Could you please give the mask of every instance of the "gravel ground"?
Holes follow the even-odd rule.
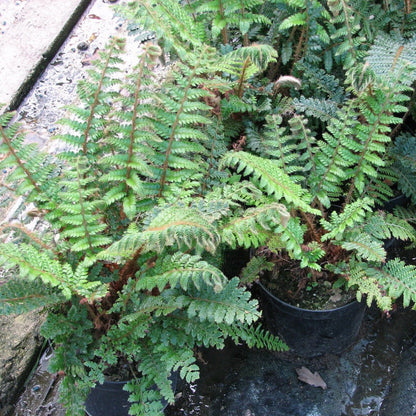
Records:
[[[60,127],[56,123],[65,113],[64,106],[73,102],[76,98],[76,90],[77,82],[86,76],[86,72],[89,68],[89,62],[91,58],[98,50],[102,50],[108,42],[111,36],[126,37],[128,41],[126,47],[132,60],[139,52],[139,46],[132,37],[127,37],[125,22],[114,16],[112,5],[109,1],[95,0],[89,8],[50,64],[33,88],[18,110],[16,120],[22,122],[27,133],[27,139],[45,146],[51,151],[55,150],[50,140],[58,132]]]
[[[134,64],[140,52],[140,44],[136,42],[132,36],[128,36],[125,22],[114,15],[113,6],[116,1],[104,0],[94,0],[44,72],[33,87],[31,91],[17,110],[14,120],[22,124],[22,128],[25,133],[27,143],[36,143],[42,148],[52,153],[57,152],[64,146],[60,141],[52,139],[56,134],[61,133],[62,126],[56,123],[65,115],[65,106],[77,100],[76,90],[78,81],[86,77],[92,57],[96,57],[98,51],[104,49],[111,36],[117,36],[126,38],[126,67]],[[0,194],[0,224],[16,219],[20,219],[25,209],[22,199],[13,197],[7,194]],[[21,1],[16,1],[13,7],[6,8],[0,4],[0,21],[11,22],[16,19],[21,7]],[[0,181],[2,181],[12,168],[0,171]],[[117,4],[124,4],[120,0]]]

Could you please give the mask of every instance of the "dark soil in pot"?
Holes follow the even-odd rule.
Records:
[[[273,270],[265,275],[261,280],[262,285],[271,293],[282,301],[299,308],[313,310],[327,310],[341,307],[355,300],[355,291],[346,291],[339,287],[333,286],[337,278],[326,271],[314,272],[313,278],[309,273],[307,269],[301,269],[296,262],[290,261],[286,266],[276,265]]]

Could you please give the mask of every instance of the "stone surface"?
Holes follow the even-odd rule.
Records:
[[[91,0],[32,0],[28,1],[2,0],[0,4],[0,102],[13,109],[17,107],[61,45]]]
[[[10,404],[15,401],[37,359],[43,342],[39,334],[39,330],[43,319],[39,312],[32,312],[32,313],[16,316],[2,316],[0,322],[0,416],[8,415],[11,408]]]
[[[229,346],[223,351],[203,350],[201,364],[201,380],[190,385],[185,384],[179,387],[175,405],[168,407],[165,416],[373,416],[415,416],[416,392],[416,310],[398,310],[388,320],[374,307],[368,311],[358,340],[355,345],[341,354],[328,354],[311,358],[301,357],[292,352],[274,353],[256,350],[249,350],[243,346]],[[298,379],[296,370],[305,367],[321,376],[327,385],[327,389],[318,388],[304,383]]]

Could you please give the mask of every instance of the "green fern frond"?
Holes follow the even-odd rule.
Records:
[[[270,233],[279,225],[286,226],[289,220],[290,215],[284,205],[277,203],[267,204],[257,207],[248,209],[236,218],[232,218],[221,229],[222,240],[234,249],[238,246],[247,248],[259,246],[265,244],[270,237]]]
[[[105,295],[108,289],[98,281],[92,282],[88,281],[88,265],[81,262],[75,271],[66,263],[62,265],[59,261],[52,258],[50,253],[40,251],[30,245],[21,244],[17,250],[15,245],[11,243],[5,243],[0,246],[0,262],[5,269],[11,269],[18,266],[20,278],[32,281],[38,278],[47,286],[58,288],[67,299],[74,295],[85,297],[92,301]]]
[[[211,34],[214,43],[220,35],[223,44],[227,44],[231,41],[235,42],[235,38],[247,46],[249,42],[249,34],[253,26],[258,26],[269,25],[271,22],[269,18],[262,13],[258,13],[259,7],[265,2],[262,0],[230,0],[226,1],[222,0],[211,0],[202,2],[192,9],[197,19],[203,22],[205,21]]]
[[[9,314],[22,314],[37,309],[55,305],[64,301],[66,299],[59,292],[55,291],[37,279],[33,280],[11,279],[11,280],[1,284],[0,287],[0,314],[8,315]]]
[[[410,218],[402,218],[390,213],[379,212],[370,216],[365,223],[363,229],[366,233],[370,234],[379,240],[384,240],[394,238],[404,241],[414,241],[416,237],[415,234],[415,230],[409,222]]]
[[[382,242],[371,237],[371,235],[364,233],[353,233],[353,236],[346,236],[345,241],[340,245],[345,249],[350,251],[354,251],[355,255],[360,259],[364,259],[370,261],[374,261],[380,263],[385,262],[386,256],[386,252],[383,247],[383,243]]]
[[[336,49],[335,56],[342,56],[343,65],[346,69],[351,68],[358,62],[365,52],[363,50],[363,46],[366,42],[366,39],[360,31],[360,17],[351,6],[350,2],[343,0],[329,0],[327,4],[332,15],[332,22],[336,28],[335,32],[331,34],[331,39],[338,42]]]
[[[226,283],[226,278],[220,270],[208,263],[204,261],[198,256],[193,256],[177,252],[172,256],[168,255],[161,259],[157,260],[154,267],[144,274],[140,276],[137,285],[137,289],[151,290],[156,286],[161,292],[167,287],[174,287],[178,285],[185,291],[192,285],[199,290],[202,285],[212,286],[215,292],[220,292]]]
[[[345,100],[346,93],[343,86],[338,78],[332,75],[330,71],[326,72],[325,70],[318,68],[314,65],[303,62],[298,62],[296,65],[296,73],[302,80],[302,93],[305,97],[326,100],[340,104],[344,102]]]
[[[330,120],[324,133],[322,140],[316,141],[319,148],[315,153],[315,169],[308,180],[308,184],[312,194],[316,198],[325,206],[329,206],[329,200],[337,198],[344,193],[341,185],[346,178],[347,168],[356,161],[356,158],[351,150],[346,146],[351,146],[354,142],[352,137],[358,123],[357,120],[358,115],[354,106],[354,102],[350,99],[342,109],[337,112],[337,117]]]
[[[268,248],[272,251],[277,251],[284,249],[289,253],[291,257],[297,259],[301,259],[303,254],[302,246],[304,243],[304,235],[306,231],[306,227],[302,225],[299,218],[294,217],[290,218],[286,227],[281,226],[276,229],[275,234],[268,242]]]
[[[399,188],[407,197],[411,198],[412,202],[415,203],[416,201],[416,173],[410,172],[400,169],[396,169],[396,173],[398,174],[398,184]]]
[[[416,300],[416,267],[413,265],[409,265],[399,259],[394,259],[389,261],[388,261],[382,269],[382,279],[380,279],[380,283],[383,289],[387,291],[388,295],[394,299],[403,296],[403,304],[405,308],[413,304],[413,308],[415,308]]]
[[[230,333],[230,336],[234,341],[236,343],[240,342],[240,340],[245,342],[249,348],[266,348],[270,351],[286,351],[289,349],[288,346],[277,337],[270,332],[263,329],[260,324],[255,326],[251,326],[247,328],[242,326],[228,327],[226,332]]]
[[[190,292],[190,298],[186,300],[189,304],[187,311],[188,316],[192,318],[196,317],[201,321],[214,322],[218,324],[226,324],[230,325],[236,322],[251,324],[260,316],[260,312],[257,310],[258,304],[256,300],[249,300],[251,294],[243,288],[239,287],[239,278],[234,278],[226,284],[221,292],[217,293],[210,290],[202,290],[197,293]]]
[[[252,283],[257,280],[258,280],[261,273],[267,270],[270,271],[273,267],[273,263],[267,261],[264,256],[253,256],[247,264],[242,270],[240,278],[241,284],[246,285]]]
[[[408,265],[400,259],[396,258],[387,262],[380,267],[373,267],[369,264],[360,262],[351,262],[348,272],[347,282],[349,286],[353,286],[359,283],[357,296],[360,300],[364,294],[369,307],[374,300],[381,310],[391,310],[392,302],[402,296],[404,306],[407,307],[413,304],[413,308],[415,307],[416,297],[416,284],[415,286],[416,268],[414,265]]]
[[[100,258],[106,259],[124,257],[129,257],[141,248],[142,252],[154,251],[158,253],[170,246],[174,246],[188,248],[194,248],[214,253],[220,241],[220,237],[216,228],[209,217],[204,216],[201,212],[194,208],[179,206],[169,206],[150,214],[148,222],[145,225],[142,230],[138,230],[133,227],[119,240],[103,251],[99,254]]]
[[[95,66],[95,70],[91,70],[89,79],[80,82],[78,89],[78,96],[88,110],[88,118],[80,117],[78,109],[72,116],[64,119],[60,122],[70,127],[72,131],[56,136],[61,140],[69,144],[73,148],[60,156],[70,158],[78,157],[78,150],[85,156],[91,156],[97,153],[98,149],[97,142],[103,136],[103,124],[107,123],[104,116],[109,114],[111,107],[107,101],[113,101],[116,94],[115,85],[120,82],[116,75],[121,72],[120,65],[120,56],[123,52],[125,41],[114,37],[106,49],[101,52],[101,59],[94,62]]]
[[[327,232],[322,237],[322,241],[326,241],[330,239],[336,239],[343,235],[345,230],[352,227],[357,223],[361,223],[367,212],[371,211],[374,204],[374,201],[369,198],[363,198],[345,206],[342,212],[339,214],[335,211],[331,213],[329,221],[323,218],[320,220],[321,224]]]
[[[289,176],[276,166],[273,160],[266,160],[257,156],[241,151],[239,152],[229,152],[222,158],[222,165],[233,167],[239,172],[247,176],[251,175],[255,181],[259,181],[258,186],[268,194],[273,196],[278,201],[283,200],[295,207],[300,208],[306,212],[317,214],[318,212],[310,207],[308,194],[297,184],[293,182]]]
[[[223,60],[224,70],[227,70],[228,66],[239,62],[243,62],[247,59],[257,67],[257,71],[261,71],[267,68],[270,63],[275,61],[277,57],[277,53],[275,49],[269,45],[263,44],[253,44],[253,45],[240,48],[232,51],[224,55]],[[226,71],[231,73],[236,72]]]
[[[184,45],[188,45],[196,50],[206,41],[206,34],[203,23],[195,19],[186,7],[174,0],[150,2],[146,0],[140,2],[130,2],[127,8],[119,8],[117,11],[131,21],[137,22],[143,28],[149,30],[155,33],[156,37],[164,40],[164,47],[168,53],[173,47],[178,54],[186,53]]]
[[[52,157],[40,151],[36,145],[26,143],[19,124],[16,123],[4,128],[0,123],[0,135],[1,139],[0,148],[0,152],[3,156],[0,162],[0,168],[5,169],[14,166],[13,170],[5,177],[5,182],[13,186],[16,194],[21,195],[25,195],[29,201],[38,198],[47,198],[50,188],[53,188],[56,181],[56,177],[55,173],[58,168]],[[3,120],[8,120],[14,113],[7,115],[3,115]]]
[[[381,33],[375,40],[368,53],[367,58],[367,62],[376,75],[384,78],[388,78],[400,76],[404,68],[407,68],[406,77],[401,81],[409,86],[416,77],[416,37],[410,40],[406,40],[397,36],[391,36]]]
[[[350,264],[345,269],[345,273],[347,287],[356,287],[357,291],[356,294],[357,300],[361,302],[364,298],[368,306],[370,307],[374,301],[381,310],[391,310],[392,306],[392,299],[387,294],[382,286],[380,286],[380,279],[382,275],[381,269],[373,268],[367,262],[350,261]]]
[[[356,139],[365,151],[358,155],[355,166],[351,170],[351,182],[346,198],[347,204],[351,199],[353,193],[356,192],[361,195],[365,189],[365,185],[370,180],[377,181],[378,175],[377,169],[386,166],[386,162],[383,156],[387,149],[386,148],[391,141],[389,134],[391,130],[391,126],[402,121],[396,114],[407,110],[402,104],[409,99],[404,93],[408,88],[397,78],[386,87],[385,85],[376,83],[376,88],[372,92],[370,87],[362,94],[360,108],[361,118],[365,120],[357,127]],[[405,76],[403,72],[401,78]]]
[[[412,206],[406,208],[404,207],[399,206],[394,208],[394,215],[408,223],[412,224],[416,224],[416,211],[414,207]]]
[[[80,157],[74,163],[74,167],[65,171],[66,177],[60,178],[60,190],[55,197],[55,201],[50,201],[49,207],[51,211],[45,216],[48,220],[52,221],[62,229],[61,236],[67,238],[72,245],[72,250],[86,252],[90,254],[94,253],[96,248],[107,245],[112,241],[110,237],[102,233],[107,227],[101,215],[97,214],[97,208],[104,207],[104,202],[98,198],[99,189],[95,186],[97,177],[87,175],[89,166],[87,161]]]
[[[314,98],[306,98],[302,96],[298,99],[294,98],[293,104],[297,111],[305,114],[309,117],[315,117],[324,122],[328,122],[330,120],[335,117],[338,109],[338,103],[334,101]]]
[[[395,140],[392,148],[391,153],[395,161],[393,167],[398,177],[398,184],[399,188],[407,197],[411,198],[412,202],[416,202],[416,139],[413,135],[407,134],[400,134]]]
[[[283,170],[286,174],[291,176],[294,182],[300,182],[303,178],[303,169],[299,164],[301,156],[298,147],[298,141],[286,133],[286,127],[282,127],[282,117],[277,114],[272,116],[266,116],[266,124],[263,130],[259,132],[253,132],[253,130],[248,130],[248,139],[251,146],[253,146],[253,135],[259,138],[257,145],[257,152],[261,156],[269,159],[273,159],[277,167]]]

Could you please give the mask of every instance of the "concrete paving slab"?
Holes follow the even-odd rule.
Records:
[[[0,103],[5,105],[5,108],[12,110],[17,108],[64,41],[82,14],[91,2],[90,0],[0,0]]]

